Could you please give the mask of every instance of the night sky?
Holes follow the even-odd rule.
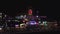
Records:
[[[27,0],[29,1],[23,0],[17,0],[13,1],[9,0],[7,1],[5,0],[1,2],[0,6],[0,10],[2,13],[2,11],[9,15],[11,16],[15,16],[19,14],[19,13],[23,13],[27,12],[27,8],[32,7],[33,11],[33,14],[36,14],[37,9],[39,11],[39,15],[44,15],[55,18],[58,17],[59,17],[59,11],[58,13],[57,9],[55,5],[57,5],[53,3],[45,0],[44,1],[42,0],[29,0],[31,1]],[[6,11],[7,12],[5,12],[5,11]]]
[[[32,0],[28,1],[24,0],[20,1],[21,0],[17,0],[13,1],[2,1],[1,4],[0,8],[2,8],[0,10],[2,11],[6,11],[10,16],[12,14],[14,15],[13,16],[18,13],[24,12],[22,13],[26,12],[27,8],[32,7],[33,9],[33,13],[36,13],[37,9],[38,10],[40,15],[44,15],[45,13],[45,16],[47,11],[48,11],[47,5],[47,1],[37,1],[39,0],[35,1],[37,0]],[[11,13],[11,14],[10,14],[10,13]],[[13,13],[14,13],[14,14],[13,14]]]

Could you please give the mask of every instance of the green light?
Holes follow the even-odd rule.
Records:
[[[47,21],[43,21],[44,26],[47,26]]]

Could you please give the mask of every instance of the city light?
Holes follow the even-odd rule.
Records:
[[[0,18],[2,18],[2,13],[0,13]]]
[[[1,31],[3,29],[1,28],[0,28]]]
[[[0,16],[1,19],[3,17],[1,16]]]
[[[27,21],[29,20],[25,18],[24,20]]]
[[[1,13],[0,13],[1,16],[3,14]]]
[[[43,21],[44,26],[47,26],[47,21]]]
[[[28,12],[29,15],[32,15],[32,9],[29,9]]]
[[[20,28],[23,28],[23,25],[25,24],[20,24]]]
[[[18,16],[15,16],[16,19],[21,19],[25,17],[22,15]]]
[[[3,26],[0,26],[0,30],[2,30]]]
[[[26,18],[27,16],[25,14],[23,18]]]
[[[47,18],[47,16],[39,16],[42,18]]]
[[[35,16],[38,18],[40,16]]]
[[[30,22],[26,22],[27,26],[29,23]]]
[[[15,25],[16,28],[20,28],[19,27],[18,23],[17,25]]]
[[[48,21],[43,21],[43,24],[46,24],[47,22]]]
[[[17,16],[14,18],[21,19],[19,18],[21,17]]]
[[[41,23],[41,21],[38,22]]]
[[[20,15],[21,18],[23,18],[23,15]]]
[[[0,19],[0,23],[1,25],[4,25],[4,28],[2,26],[0,26],[0,30],[4,29],[6,27],[7,30],[9,26],[9,30],[10,28],[12,29],[11,27],[13,27],[15,29],[15,28],[17,29],[20,30],[20,31],[23,30],[24,32],[25,30],[29,30],[30,31],[29,29],[32,29],[32,30],[38,29],[39,28],[41,31],[42,29],[44,30],[48,28],[50,29],[51,27],[54,28],[54,27],[57,27],[58,24],[57,24],[57,21],[50,22],[46,20],[45,19],[47,16],[40,16],[36,14],[36,15],[32,15],[32,9],[29,9],[27,15],[25,14],[23,15],[22,13],[21,15],[17,15],[17,16],[9,16],[5,14],[5,15],[3,15],[4,17],[3,18],[5,18],[2,20]],[[0,18],[2,17],[2,13],[0,13]],[[4,24],[1,24],[1,23],[4,23]],[[10,27],[10,26],[12,26]],[[38,13],[38,12],[37,12]],[[8,18],[7,17],[8,17]],[[3,22],[2,22],[3,21]],[[37,30],[38,31],[38,30]]]
[[[27,21],[23,20],[23,24],[24,23]]]
[[[8,20],[9,23],[11,20]]]
[[[5,17],[7,16],[6,14]]]
[[[32,25],[36,25],[37,24],[36,21],[30,21],[29,24]]]
[[[20,24],[20,28],[25,28],[27,25],[25,23],[21,23],[23,24]]]
[[[14,20],[17,22],[18,22],[18,20]]]

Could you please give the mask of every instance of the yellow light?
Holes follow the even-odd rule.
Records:
[[[20,28],[23,28],[23,25],[25,24],[20,24]]]
[[[26,26],[25,22],[24,24],[23,22],[21,25],[20,23],[20,28],[25,28]]]

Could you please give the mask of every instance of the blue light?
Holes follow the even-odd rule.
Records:
[[[29,24],[32,25],[36,25],[37,24],[36,21],[30,21]]]

